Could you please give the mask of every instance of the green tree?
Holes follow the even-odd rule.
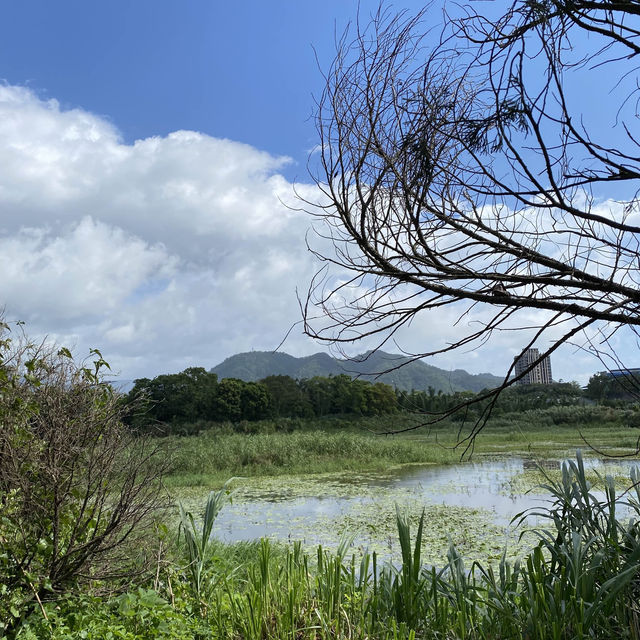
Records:
[[[180,373],[160,375],[152,379],[144,378],[135,380],[134,386],[128,395],[129,402],[136,404],[141,408],[131,419],[135,427],[143,427],[157,423],[167,423],[165,424],[192,422],[203,419],[210,419],[215,410],[215,400],[217,392],[217,375],[209,372],[200,367],[191,367]]]
[[[268,388],[261,383],[251,382],[245,382],[242,388],[240,401],[241,405],[241,419],[250,421],[263,419],[271,416],[273,411],[272,404],[272,398]]]
[[[352,379],[347,374],[341,374],[330,378],[331,402],[331,413],[340,414],[354,413],[354,408],[357,404],[359,399],[355,390]]]
[[[370,415],[382,415],[396,412],[398,409],[398,402],[395,391],[392,387],[386,384],[377,382],[379,383],[370,384],[368,388],[368,400],[367,404]]]
[[[626,371],[619,371],[615,375],[609,372],[600,372],[590,377],[585,393],[588,398],[601,402],[607,400],[620,400],[627,401],[636,400],[640,394],[640,377],[636,372]]]
[[[316,376],[315,377],[301,381],[301,387],[306,394],[313,407],[314,412],[317,417],[321,417],[332,413],[333,395],[332,383],[331,378]]]
[[[289,376],[283,375],[272,375],[261,380],[261,383],[267,387],[271,395],[274,414],[279,417],[313,417],[314,411],[311,402],[305,393],[300,383]]]
[[[218,383],[217,394],[215,398],[212,419],[222,421],[226,420],[233,421],[241,420],[242,412],[242,399],[243,387],[245,383],[241,380],[233,378],[225,378]]]

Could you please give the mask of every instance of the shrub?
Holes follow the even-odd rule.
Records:
[[[28,342],[23,334],[17,341],[13,339],[6,324],[0,322],[0,585],[12,598],[0,597],[0,632],[13,628],[32,609],[48,599],[70,590],[82,579],[129,578],[144,567],[143,552],[131,553],[128,545],[137,539],[136,549],[145,549],[139,539],[151,532],[152,517],[165,501],[160,487],[167,460],[149,440],[135,437],[122,423],[122,406],[112,389],[102,378],[102,371],[108,367],[98,351],[92,351],[93,363],[76,363],[68,350]]]

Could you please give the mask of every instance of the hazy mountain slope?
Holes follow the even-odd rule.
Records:
[[[460,369],[448,371],[427,364],[421,361],[410,362],[398,369],[394,368],[410,359],[403,356],[377,352],[362,355],[355,361],[346,361],[333,358],[324,352],[301,358],[297,358],[282,352],[270,352],[252,351],[232,356],[210,370],[221,378],[233,377],[246,381],[255,381],[271,375],[287,375],[297,379],[344,374],[373,381],[380,381],[408,391],[412,389],[425,390],[430,386],[437,390],[448,392],[465,390],[476,391],[497,386],[502,382],[501,378],[488,373],[474,375]],[[385,371],[389,371],[379,376],[375,375]]]

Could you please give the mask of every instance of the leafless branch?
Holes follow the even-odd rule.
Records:
[[[514,328],[529,310],[542,311],[535,336],[545,356],[587,328],[640,326],[640,276],[638,204],[640,165],[637,131],[637,78],[635,57],[640,51],[639,2],[574,2],[518,0],[498,19],[489,19],[467,7],[463,16],[448,16],[439,37],[426,27],[426,13],[394,15],[382,7],[368,24],[357,24],[342,37],[316,109],[320,151],[315,178],[321,197],[306,207],[317,220],[317,231],[334,249],[317,251],[324,264],[311,285],[302,306],[306,334],[337,346],[378,336],[381,345],[421,312],[453,306],[462,318],[480,305],[491,311],[490,319],[446,345],[415,356],[422,357],[482,344],[496,332]],[[565,87],[597,66],[608,67],[617,94],[629,87],[620,103],[611,105],[616,120],[594,129],[585,125],[584,108]],[[482,428],[500,391],[517,380],[508,371],[502,386],[477,400],[488,403],[482,418],[460,440],[466,447]],[[565,322],[570,328],[558,334],[557,327]]]

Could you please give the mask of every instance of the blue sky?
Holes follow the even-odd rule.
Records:
[[[327,69],[334,52],[334,39],[359,12],[365,17],[378,6],[371,0],[248,0],[240,2],[141,0],[103,2],[23,0],[1,3],[0,90],[0,298],[8,320],[24,320],[31,335],[47,336],[84,354],[97,346],[125,379],[178,371],[190,366],[212,367],[235,352],[274,349],[300,315],[296,291],[303,293],[318,266],[304,244],[312,222],[292,196],[294,182],[302,196],[316,196],[305,166],[310,151],[317,143],[313,118],[313,98],[324,85],[318,65]],[[507,369],[522,340],[505,334],[480,351],[453,354],[432,363],[442,367],[500,374]],[[445,310],[415,321],[405,333],[403,347],[412,352],[425,352],[453,338],[457,311]],[[598,363],[584,364],[579,355],[558,360],[554,377],[585,381]],[[296,356],[323,349],[294,329],[283,348]],[[409,0],[391,5],[397,9],[419,10],[423,3]]]
[[[0,19],[4,27],[0,47],[0,76],[10,83],[31,86],[40,96],[56,98],[64,108],[77,106],[110,119],[128,142],[181,129],[191,129],[217,137],[224,137],[295,159],[298,169],[289,169],[303,178],[307,152],[315,143],[311,94],[317,94],[323,85],[315,55],[324,66],[332,58],[335,29],[341,30],[356,13],[358,3],[354,0],[325,0],[318,2],[295,0],[245,0],[239,3],[208,0],[169,1],[147,0],[118,0],[103,3],[72,0],[61,2],[27,0],[0,4]],[[361,13],[376,6],[376,2],[361,2]]]

